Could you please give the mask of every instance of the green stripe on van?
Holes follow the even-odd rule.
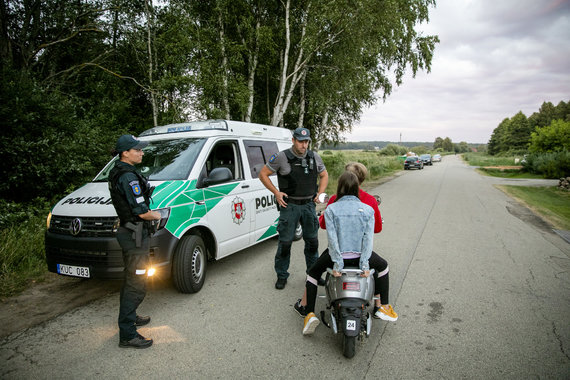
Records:
[[[264,233],[257,241],[260,241],[277,234],[277,227],[279,218],[277,218],[274,222]]]
[[[234,182],[230,183],[203,189],[196,189],[196,180],[191,181],[171,181],[163,183],[156,188],[153,194],[153,209],[159,208],[170,207],[170,216],[165,228],[178,238],[193,224],[198,222],[226,196],[238,186],[240,182]],[[196,202],[204,202],[204,204],[196,204]]]

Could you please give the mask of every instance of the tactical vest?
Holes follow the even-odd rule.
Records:
[[[285,193],[292,197],[299,198],[310,198],[314,197],[317,191],[317,180],[318,176],[317,169],[317,165],[312,151],[308,150],[305,158],[298,158],[291,152],[291,148],[284,151],[291,169],[290,173],[286,175],[280,175],[278,172],[278,183],[280,191]]]
[[[130,206],[127,201],[125,196],[119,191],[118,182],[119,178],[124,174],[130,172],[134,173],[137,177],[139,181],[146,205],[150,206],[149,190],[149,184],[145,177],[139,174],[132,166],[128,167],[121,165],[119,166],[115,165],[109,175],[108,184],[112,202],[119,217],[121,225],[124,225],[128,222],[136,223],[144,220],[133,214]]]

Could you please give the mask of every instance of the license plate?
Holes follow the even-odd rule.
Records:
[[[354,291],[360,291],[360,282],[343,282],[343,290]]]
[[[346,330],[348,331],[352,331],[356,330],[356,321],[354,320],[347,320],[346,323]]]
[[[57,264],[57,273],[70,276],[86,278],[90,278],[90,272],[88,267],[82,267],[63,264]]]

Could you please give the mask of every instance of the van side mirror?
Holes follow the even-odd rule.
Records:
[[[208,177],[204,178],[202,182],[203,187],[206,187],[230,181],[233,179],[233,176],[230,169],[225,167],[219,167],[213,169]]]

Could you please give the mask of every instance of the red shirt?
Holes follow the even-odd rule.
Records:
[[[382,229],[382,220],[377,201],[375,197],[369,194],[361,189],[359,189],[359,199],[364,203],[372,207],[374,211],[375,224],[374,229],[374,233],[379,233]],[[323,229],[326,229],[325,219],[324,218],[324,213],[321,213],[319,220],[320,227]],[[336,201],[336,194],[331,196],[327,204],[327,206],[332,203]]]

